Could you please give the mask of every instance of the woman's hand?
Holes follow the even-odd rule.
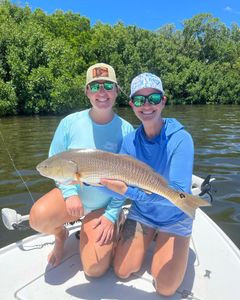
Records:
[[[96,238],[96,242],[101,246],[105,244],[106,244],[112,240],[114,232],[114,224],[104,216],[103,215],[97,219],[95,224],[93,227],[93,229],[97,230]]]
[[[65,202],[66,202],[66,208],[69,215],[73,217],[79,218],[83,216],[84,216],[84,209],[81,201],[79,196],[75,195],[68,197]]]
[[[125,194],[127,190],[127,186],[124,182],[116,180],[105,179],[101,179],[100,183],[105,186],[109,189],[119,194],[123,195]]]

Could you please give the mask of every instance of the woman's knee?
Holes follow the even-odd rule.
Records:
[[[87,248],[81,248],[80,253],[80,257],[82,264],[84,273],[89,276],[92,277],[99,277],[103,275],[109,268],[111,264],[112,258],[112,254],[111,250],[105,252],[100,249],[96,249],[94,245],[89,245],[85,247]]]
[[[61,208],[64,201],[61,192],[57,189],[53,189],[35,202],[30,211],[29,219],[29,223],[31,227],[35,230],[42,232],[43,232],[47,231],[45,229],[47,228],[55,222],[56,222],[60,214]]]
[[[175,294],[182,281],[177,278],[173,278],[175,277],[173,275],[171,278],[167,276],[165,277],[164,278],[158,275],[159,276],[154,276],[154,274],[152,274],[156,291],[161,295],[164,296],[170,296]]]
[[[133,273],[138,272],[141,268],[141,266],[142,262],[140,261],[134,263],[134,265],[132,261],[126,261],[126,256],[125,259],[122,257],[117,257],[117,252],[115,255],[114,262],[114,266],[113,264],[115,275],[122,279],[126,279]]]
[[[104,266],[100,264],[91,264],[93,265],[84,266],[83,269],[84,272],[87,276],[92,277],[100,277],[105,274],[109,267],[110,266]]]
[[[48,208],[42,203],[40,203],[36,202],[32,207],[30,211],[29,219],[29,223],[32,229],[33,228],[35,230],[40,231],[41,228],[44,224],[44,220],[46,219],[48,211]]]
[[[130,271],[123,268],[120,268],[114,265],[114,271],[117,277],[121,278],[122,279],[127,279],[131,274],[131,272],[128,272]]]
[[[167,286],[165,285],[161,286],[160,284],[156,284],[155,286],[157,293],[159,293],[161,295],[166,297],[171,296],[175,294],[177,290],[178,289],[170,284]]]
[[[96,243],[96,239],[93,230],[87,230],[85,222],[80,234],[80,259],[82,263],[84,273],[90,277],[99,277],[103,275],[107,271],[111,264],[113,255],[113,242],[106,244],[101,246]]]

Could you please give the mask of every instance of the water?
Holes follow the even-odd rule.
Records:
[[[194,174],[204,177],[210,174],[217,179],[213,185],[217,191],[214,196],[214,202],[213,207],[203,209],[226,233],[235,243],[240,248],[240,141],[240,113],[239,106],[168,106],[164,112],[164,117],[174,117],[184,124],[193,137],[195,145],[195,159]],[[36,165],[47,157],[49,145],[57,125],[62,117],[48,116],[46,117],[17,117],[0,119],[0,129],[4,137],[5,142],[0,138],[0,208],[7,207],[15,209],[22,215],[28,214],[33,202],[24,184],[13,166],[13,162],[29,188],[35,201],[54,186],[52,181],[39,175],[35,169]],[[0,248],[35,232],[31,230],[23,231],[7,231],[0,219]],[[129,108],[120,108],[117,112],[136,126],[140,123]],[[11,155],[10,160],[6,147]]]

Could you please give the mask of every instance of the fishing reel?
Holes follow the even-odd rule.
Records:
[[[205,195],[208,195],[210,199],[210,203],[214,202],[213,201],[213,193],[217,193],[216,192],[215,188],[214,190],[211,183],[212,180],[213,182],[214,178],[211,178],[211,175],[208,175],[204,180],[201,185],[200,188],[201,192],[199,194],[200,198],[201,197]]]
[[[29,219],[29,215],[27,215],[23,216],[19,214],[13,209],[7,208],[3,208],[1,211],[3,224],[4,224],[7,229],[12,230],[26,230],[30,227],[22,224],[21,224],[22,222],[30,220]]]

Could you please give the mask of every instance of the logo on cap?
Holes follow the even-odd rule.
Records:
[[[102,77],[109,77],[109,75],[108,68],[104,67],[97,67],[93,69],[92,72],[92,76],[93,78]]]

